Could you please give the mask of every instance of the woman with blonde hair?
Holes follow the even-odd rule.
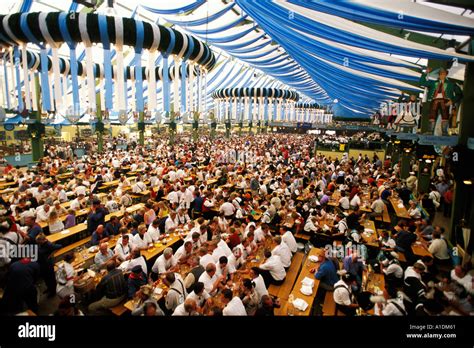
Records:
[[[50,234],[53,234],[61,231],[64,230],[64,225],[62,221],[60,219],[59,221],[58,215],[56,211],[51,211],[50,216],[49,214],[49,219],[48,223]]]

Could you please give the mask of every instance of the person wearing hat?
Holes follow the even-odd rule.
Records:
[[[447,136],[448,124],[450,116],[450,110],[455,110],[457,105],[461,100],[463,96],[462,90],[460,88],[457,84],[447,78],[448,73],[445,68],[440,68],[438,74],[440,75],[436,81],[426,79],[428,74],[431,72],[431,68],[427,67],[426,73],[422,73],[420,79],[420,85],[428,88],[428,94],[427,99],[430,103],[429,112],[429,117],[430,125],[429,132],[433,134],[439,110],[441,111],[442,128],[443,134]]]
[[[344,273],[339,281],[334,284],[333,298],[336,304],[336,316],[338,311],[340,311],[348,316],[353,316],[356,314],[356,310],[360,306],[354,302],[353,297],[352,286],[356,284],[356,280],[355,276],[349,273]]]
[[[145,273],[144,273],[141,265],[135,265],[131,270],[131,272],[128,278],[127,284],[128,288],[128,298],[130,299],[134,297],[136,293],[142,286],[147,284],[147,277]]]

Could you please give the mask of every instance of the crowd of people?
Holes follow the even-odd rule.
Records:
[[[128,300],[136,302],[132,315],[273,315],[282,302],[268,292],[270,285],[283,285],[295,253],[305,251],[298,243],[298,233],[310,236],[308,247],[323,248],[342,244],[349,252],[338,258],[326,248],[312,272],[319,283],[316,306],[321,305],[326,291],[332,291],[338,311],[351,316],[375,304],[375,315],[473,315],[473,288],[469,265],[462,265],[453,257],[449,240],[443,228],[435,224],[435,216],[440,209],[448,216],[452,202],[452,180],[441,168],[433,173],[433,182],[428,193],[418,194],[416,161],[408,178],[400,179],[400,165],[374,156],[343,157],[340,161],[314,153],[315,136],[270,134],[212,139],[204,136],[194,143],[186,134],[177,138],[175,145],[169,145],[163,136],[147,139],[147,146],[109,147],[102,153],[90,153],[81,158],[74,158],[67,146],[47,148],[45,157],[32,169],[9,167],[4,173],[5,182],[15,182],[14,190],[1,196],[0,243],[6,247],[25,245],[37,246],[38,257],[0,257],[0,285],[4,290],[0,308],[2,313],[15,314],[27,309],[38,312],[38,283],[43,280],[48,298],[60,297],[57,315],[96,315],[110,313],[110,309]],[[62,260],[56,260],[53,253],[67,246],[50,242],[46,237],[82,223],[77,213],[84,209],[89,209],[85,216],[86,232],[92,246],[97,248],[92,267],[101,277],[91,296],[78,304],[69,300],[80,272],[74,263],[75,251],[65,253]],[[382,225],[377,246],[367,245],[362,237],[364,232],[363,220],[377,220],[386,210],[393,216],[392,225]],[[364,301],[365,288],[364,276],[367,272],[383,274],[386,280],[383,294],[372,294],[369,301]],[[156,259],[148,260],[141,253],[155,243],[161,242],[173,234],[181,237],[179,248],[168,247]],[[388,198],[394,195],[398,196],[408,208],[409,218],[397,219]],[[428,243],[430,256],[418,257],[411,249],[418,239]],[[132,213],[125,211],[141,193],[145,193],[143,207]],[[166,289],[157,302],[155,297],[157,284],[164,284]],[[119,182],[104,191],[104,184],[115,180]],[[58,175],[72,173],[66,180],[59,180]],[[105,219],[109,214],[122,211],[122,215]],[[107,243],[118,236],[113,249]],[[126,175],[133,172],[133,180]]]

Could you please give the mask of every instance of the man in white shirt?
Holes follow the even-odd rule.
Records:
[[[147,233],[154,243],[160,240],[161,238],[159,227],[160,220],[155,218],[148,228]]]
[[[317,220],[318,219],[314,216],[309,216],[305,224],[304,229],[305,232],[310,232],[315,233],[317,232],[319,228]]]
[[[221,206],[219,210],[220,213],[224,213],[224,216],[228,218],[232,217],[234,214],[236,210],[235,206],[229,201],[225,201]]]
[[[212,296],[220,287],[220,283],[222,282],[223,278],[224,277],[218,277],[216,274],[216,265],[213,263],[209,263],[206,267],[206,271],[200,276],[198,281],[203,283],[204,285],[204,289]]]
[[[135,266],[139,265],[141,266],[144,273],[147,274],[148,269],[147,266],[145,258],[141,255],[140,250],[136,249],[134,249],[131,254],[132,254],[132,257],[129,262],[125,269],[125,271],[131,271]]]
[[[165,233],[169,233],[174,232],[174,231],[179,225],[179,223],[176,212],[174,211],[170,211],[170,215],[168,217],[165,222]]]
[[[44,205],[36,209],[36,220],[38,223],[42,222],[46,222],[49,220],[49,216],[51,212],[51,209],[49,205],[48,204],[44,204]]]
[[[281,260],[279,256],[272,254],[270,250],[265,250],[264,255],[266,259],[264,263],[260,265],[259,270],[264,279],[267,289],[270,284],[281,285],[286,277],[286,272]]]
[[[223,315],[226,316],[246,316],[247,314],[245,307],[243,304],[241,299],[237,296],[234,297],[233,294],[232,290],[228,289],[226,289],[222,291],[222,301],[225,305],[224,309],[223,310]]]
[[[163,253],[163,254],[159,256],[152,267],[152,272],[158,275],[160,275],[177,270],[177,261],[173,254],[173,252],[172,248],[166,248]]]
[[[203,246],[199,249],[200,262],[199,260],[199,262],[205,269],[207,265],[211,263],[215,264],[214,256],[213,258],[212,253],[209,253],[207,247]]]
[[[178,261],[178,263],[183,263],[187,262],[188,258],[193,255],[193,245],[191,241],[186,241],[183,245],[178,248],[174,256]]]
[[[194,284],[194,288],[192,292],[188,295],[186,299],[191,299],[195,300],[198,307],[200,308],[204,307],[204,306],[206,302],[210,297],[208,293],[204,288],[204,284],[201,282],[197,282]]]
[[[441,232],[438,225],[432,235],[432,241],[428,249],[428,250],[433,256],[436,263],[441,264],[445,264],[449,266],[451,262],[450,256],[448,250],[448,246],[446,240],[441,238]]]
[[[337,306],[337,310],[339,310],[345,314],[349,316],[355,315],[358,305],[352,302],[352,285],[356,285],[356,280],[355,276],[349,273],[347,273],[342,276],[342,279],[335,283],[334,286],[333,298]]]
[[[71,201],[70,208],[71,209],[75,211],[81,210],[82,209],[86,206],[85,197],[83,194],[79,194],[78,197]]]
[[[467,268],[460,265],[457,265],[451,272],[450,277],[451,275],[451,280],[452,280],[458,283],[464,287],[468,293],[473,294],[473,279],[472,275],[470,275]]]
[[[255,284],[255,290],[258,296],[258,298],[259,304],[263,295],[268,295],[268,291],[263,278],[258,268],[256,267],[252,267],[250,271],[250,276]]]
[[[186,298],[186,300],[182,303],[177,306],[172,315],[173,316],[196,316],[200,314],[197,311],[197,305],[195,300],[191,298]]]
[[[295,238],[293,234],[290,230],[287,230],[286,233],[284,228],[283,228],[279,231],[281,231],[282,235],[281,237],[283,242],[285,243],[293,254],[297,251],[297,243]]]
[[[279,256],[284,267],[287,269],[290,267],[291,263],[292,255],[291,251],[287,245],[285,244],[287,243],[282,242],[281,236],[277,236],[273,238],[273,239],[276,245],[272,251],[272,255],[276,255]]]
[[[181,196],[181,192],[176,188],[175,187],[174,191],[170,192],[167,197],[168,201],[169,201],[170,205],[177,204],[179,204],[180,196]]]
[[[185,299],[188,295],[182,277],[177,273],[171,272],[166,274],[166,276],[163,282],[169,287],[168,291],[165,298],[165,306],[168,311],[172,313],[175,311],[176,307],[181,304],[185,302]]]
[[[148,248],[149,244],[153,243],[152,239],[150,237],[147,233],[147,230],[146,225],[142,224],[138,227],[138,232],[133,238],[133,243],[134,247],[140,249],[140,250],[144,250]]]
[[[350,203],[348,197],[346,195],[345,191],[341,191],[341,197],[339,201],[339,206],[344,210],[348,210],[350,207]]]

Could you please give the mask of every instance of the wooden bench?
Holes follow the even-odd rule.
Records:
[[[121,316],[129,311],[128,310],[124,305],[125,303],[125,301],[114,307],[110,308],[110,311],[116,316]]]
[[[301,268],[302,263],[304,256],[303,252],[298,252],[293,255],[292,262],[289,268],[284,282],[279,286],[271,284],[268,290],[271,295],[276,296],[283,300],[287,300],[295,282]]]
[[[325,295],[324,303],[322,308],[323,316],[345,316],[345,314],[340,311],[337,311],[336,306],[336,304],[333,297],[333,292],[331,291],[327,291]]]
[[[280,300],[280,308],[275,308],[274,311],[274,315],[277,316],[285,316],[288,314],[284,312],[287,307],[287,300],[281,299]]]
[[[91,237],[89,236],[76,242],[60,249],[55,252],[53,256],[56,257],[62,256],[63,255],[73,250],[86,244],[91,241]]]
[[[302,231],[302,232],[295,234],[295,238],[298,239],[306,241],[309,241],[311,237],[307,234]]]

